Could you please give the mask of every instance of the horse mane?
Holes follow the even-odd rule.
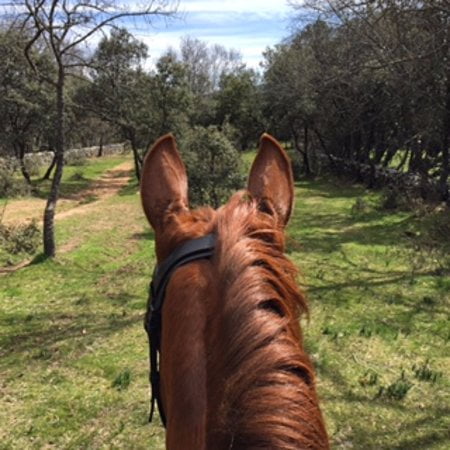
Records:
[[[162,254],[168,253],[184,240],[194,239],[214,231],[218,237],[212,264],[214,280],[209,296],[205,340],[207,348],[207,389],[208,395],[207,428],[207,448],[228,449],[269,449],[328,448],[326,432],[316,397],[312,365],[303,348],[299,319],[307,310],[306,299],[296,284],[297,268],[284,254],[285,241],[283,229],[278,226],[272,215],[259,211],[257,202],[244,190],[235,194],[227,204],[216,211],[207,208],[170,214],[164,226],[164,240],[166,248],[161,250]]]
[[[284,256],[284,234],[273,216],[259,211],[257,203],[244,192],[239,192],[233,196],[229,203],[218,211],[216,228],[218,241],[214,263],[219,285],[218,300],[211,316],[210,328],[213,341],[211,347],[219,358],[210,357],[208,373],[213,375],[208,387],[221,386],[213,403],[217,407],[214,422],[209,424],[211,448],[268,448],[272,449],[327,448],[327,437],[319,409],[315,391],[312,365],[303,349],[299,320],[301,314],[307,312],[305,297],[298,287],[296,281],[297,271],[293,263]]]

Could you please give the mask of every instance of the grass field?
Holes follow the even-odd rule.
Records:
[[[322,406],[334,448],[379,449],[448,449],[450,445],[450,361],[449,352],[450,254],[448,244],[442,244],[429,222],[429,217],[405,212],[385,212],[379,209],[379,195],[339,182],[322,179],[298,183],[296,209],[288,230],[288,254],[302,270],[302,282],[307,285],[311,318],[303,323],[307,348],[315,363]],[[0,448],[68,448],[164,448],[164,432],[159,423],[148,425],[148,370],[146,337],[142,324],[150,275],[154,263],[152,234],[141,213],[136,184],[132,181],[115,195],[94,201],[81,213],[61,218],[57,223],[57,238],[61,250],[54,261],[37,258],[34,264],[0,278]],[[90,175],[81,174],[92,181],[122,161],[93,161],[87,167]],[[70,190],[88,189],[89,183]],[[83,202],[78,201],[70,207],[79,208]]]

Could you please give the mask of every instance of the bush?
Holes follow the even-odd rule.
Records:
[[[10,197],[25,196],[30,194],[30,186],[21,178],[16,177],[15,172],[15,167],[9,161],[0,159],[0,197],[8,198]]]
[[[30,176],[39,176],[41,168],[45,166],[50,165],[51,161],[45,153],[32,153],[25,156],[24,161],[25,167]]]
[[[70,150],[72,151],[67,151],[64,156],[65,162],[66,165],[75,166],[82,166],[86,165],[87,161],[87,157],[86,154],[82,151],[74,150]]]
[[[11,255],[16,255],[21,253],[25,253],[31,255],[35,253],[40,243],[40,236],[41,234],[36,221],[34,220],[31,222],[26,224],[12,225],[8,225],[0,224],[0,245],[5,252]]]
[[[224,134],[213,127],[195,127],[185,133],[180,141],[183,158],[187,166],[190,190],[190,201],[193,206],[206,205],[217,207],[224,203],[235,190],[243,187],[244,178],[240,171],[241,158],[239,153],[231,144]]]

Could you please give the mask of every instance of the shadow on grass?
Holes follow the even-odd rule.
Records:
[[[302,180],[295,183],[295,186],[300,188],[307,189],[310,193],[330,199],[335,198],[355,198],[359,195],[362,195],[367,189],[363,186],[359,185],[333,177],[331,179],[317,178],[313,180]]]
[[[43,253],[39,253],[33,258],[30,264],[31,265],[38,265],[47,261],[51,259],[46,255]]]
[[[450,442],[450,430],[443,429],[440,431],[431,431],[420,437],[416,438],[410,438],[406,437],[398,444],[390,448],[393,450],[425,449],[429,448],[433,445],[440,443]],[[427,425],[430,423],[434,423],[438,417],[448,417],[450,413],[450,408],[434,408],[423,418],[412,422],[405,426],[401,426],[398,430],[385,433],[386,436],[393,436],[403,432],[413,431],[422,425]]]
[[[292,226],[289,230],[289,235],[291,239],[295,241],[303,247],[303,251],[319,252],[328,253],[340,250],[344,244],[353,243],[370,246],[379,245],[390,246],[402,244],[409,244],[411,241],[405,233],[407,224],[412,220],[412,217],[407,217],[390,224],[380,223],[363,223],[356,221],[350,217],[346,217],[341,214],[322,214],[318,213],[313,216],[301,218],[294,220]],[[295,233],[294,230],[303,230],[302,229],[313,230]],[[377,215],[374,215],[372,220],[376,219]],[[288,252],[293,248],[288,248]]]
[[[346,438],[357,448],[388,448],[380,446],[380,441],[391,442],[389,449],[403,450],[428,448],[432,445],[447,442],[450,437],[450,430],[443,427],[439,430],[431,430],[418,437],[410,437],[412,433],[416,433],[422,427],[429,427],[439,419],[446,417],[450,414],[450,408],[440,406],[424,409],[418,405],[415,412],[421,417],[399,425],[393,430],[372,429],[373,427],[356,426],[353,422],[353,433]],[[320,378],[328,379],[333,383],[338,394],[326,397],[329,402],[346,403],[350,408],[352,404],[358,404],[367,408],[387,409],[403,414],[411,414],[411,405],[405,406],[401,401],[391,400],[353,393],[349,390],[351,386],[335,367],[331,368],[319,368]],[[397,439],[401,436],[400,443]],[[399,443],[393,444],[394,440]]]
[[[114,314],[73,313],[59,314],[41,312],[33,314],[16,314],[12,316],[3,317],[0,321],[1,327],[16,324],[24,325],[27,331],[4,337],[2,341],[2,348],[0,355],[5,356],[33,350],[38,351],[34,359],[51,359],[46,355],[57,352],[58,348],[51,348],[62,342],[73,340],[73,346],[78,347],[80,339],[104,338],[121,330],[134,325],[141,320],[141,314],[135,314],[131,316],[121,316]]]
[[[94,180],[86,179],[66,180],[63,182],[61,184],[59,196],[60,199],[72,199],[75,195],[88,188]],[[45,180],[43,181],[41,180],[36,183],[36,190],[33,195],[33,197],[39,198],[47,201],[49,194],[50,190],[50,186],[49,181]]]
[[[437,430],[429,430],[430,426],[436,423],[436,420],[446,417],[450,414],[450,408],[446,407],[437,407],[424,410],[417,408],[416,414],[420,414],[421,417],[406,423],[399,423],[395,429],[387,430],[378,429],[374,430],[366,428],[358,427],[355,431],[355,436],[353,440],[351,436],[348,438],[359,448],[380,448],[380,440],[390,443],[388,448],[394,450],[427,449],[434,445],[442,444],[449,441],[450,437],[450,430],[444,428],[443,423],[441,429]],[[386,401],[358,396],[354,399],[345,398],[340,400],[365,404],[369,407],[390,408],[404,413],[406,412],[411,413],[411,407],[406,407],[400,402],[390,401]],[[417,436],[418,431],[425,426],[429,429],[423,435]],[[369,443],[379,442],[376,446]],[[414,437],[410,437],[412,433],[417,435]],[[363,447],[358,447],[358,445],[363,445]],[[397,439],[401,436],[400,440]]]
[[[139,189],[139,183],[135,177],[132,177],[124,187],[119,190],[118,194],[119,196],[123,196],[134,195],[138,193]]]
[[[319,286],[308,283],[307,286],[309,292],[334,291],[346,288],[367,289],[367,288],[383,286],[389,284],[395,284],[401,282],[410,282],[412,278],[415,279],[422,277],[436,276],[436,270],[429,270],[431,271],[415,272],[413,274],[409,271],[402,272],[398,271],[377,272],[378,275],[371,277],[367,277],[354,278],[347,281],[334,283],[330,283]],[[345,270],[345,267],[340,269]],[[365,269],[361,269],[362,272]]]
[[[149,240],[153,241],[155,238],[153,230],[145,230],[147,231],[137,232],[135,233],[130,236],[131,239],[138,240]]]

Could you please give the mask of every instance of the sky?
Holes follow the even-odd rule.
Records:
[[[177,18],[171,19],[166,23],[159,21],[149,29],[130,30],[139,39],[145,42],[148,46],[152,64],[169,46],[178,50],[181,37],[190,36],[212,44],[220,44],[227,48],[238,50],[247,66],[257,69],[263,59],[262,52],[269,46],[273,46],[289,35],[289,14],[291,10],[286,0],[180,0]]]

